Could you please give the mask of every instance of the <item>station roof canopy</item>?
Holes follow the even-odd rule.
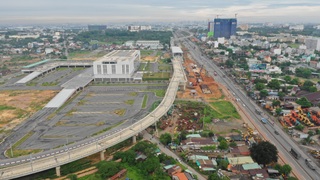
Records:
[[[171,48],[172,52],[172,54],[182,54],[183,52],[181,48],[176,46],[172,46]]]

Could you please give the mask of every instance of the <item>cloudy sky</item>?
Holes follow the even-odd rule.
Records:
[[[134,22],[145,21],[149,22],[154,21],[158,22],[163,21],[169,22],[195,20],[202,21],[209,19],[213,19],[217,14],[221,17],[233,17],[237,12],[239,22],[288,22],[307,23],[311,22],[315,23],[320,22],[320,0],[111,0],[18,0],[0,0],[0,24],[14,24],[21,23],[25,24],[52,23],[102,23],[106,24],[110,22]]]

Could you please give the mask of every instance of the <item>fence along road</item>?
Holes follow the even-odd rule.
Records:
[[[113,134],[109,134],[106,131],[106,135],[92,140],[93,141],[87,141],[82,144],[78,145],[77,148],[71,148],[65,145],[64,150],[57,149],[57,153],[51,153],[45,157],[41,156],[38,160],[36,153],[32,156],[26,156],[26,159],[17,163],[16,158],[10,159],[9,166],[0,169],[0,179],[11,179],[21,177],[39,172],[53,168],[60,168],[60,166],[91,155],[102,151],[131,137],[136,135],[143,130],[156,122],[161,117],[166,113],[173,103],[175,99],[176,95],[180,82],[184,78],[183,71],[180,58],[175,58],[172,60],[174,72],[170,82],[167,89],[166,93],[163,99],[157,108],[145,117],[130,126],[126,128],[121,129],[117,132]]]

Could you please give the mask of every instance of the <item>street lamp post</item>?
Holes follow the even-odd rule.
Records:
[[[32,156],[32,154],[30,154],[30,162],[31,170],[33,171]]]

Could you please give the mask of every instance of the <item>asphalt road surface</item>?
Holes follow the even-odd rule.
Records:
[[[216,81],[222,84],[228,88],[235,96],[235,98],[239,98],[241,100],[237,103],[241,103],[246,112],[244,112],[254,120],[254,124],[257,129],[264,137],[275,145],[278,149],[280,157],[287,163],[292,167],[295,174],[299,179],[303,179],[307,180],[311,179],[318,180],[320,179],[319,168],[318,166],[315,171],[308,168],[305,164],[304,159],[308,157],[289,136],[282,131],[276,124],[273,127],[272,123],[263,124],[261,121],[262,116],[255,113],[255,109],[259,107],[251,101],[251,99],[230,79],[226,75],[224,78],[224,73],[218,66],[213,63],[213,61],[202,55],[198,47],[189,40],[185,40],[184,45],[188,48],[190,53],[194,58],[200,65],[205,65],[206,69],[210,75],[214,77]],[[297,161],[289,152],[292,147],[297,150],[301,154],[301,158]],[[274,130],[277,130],[280,134],[278,135],[274,134]],[[216,72],[218,76],[214,76],[214,72]]]

